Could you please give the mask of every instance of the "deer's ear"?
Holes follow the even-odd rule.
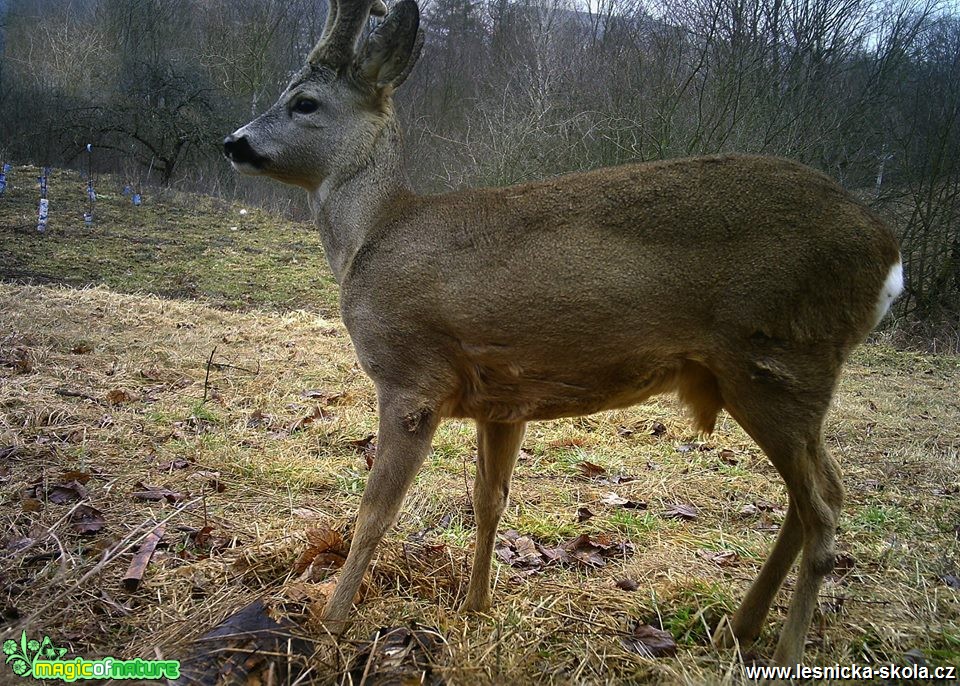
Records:
[[[423,36],[419,30],[419,10],[415,0],[400,0],[390,11],[382,22],[366,40],[356,59],[355,66],[357,75],[367,82],[379,88],[397,87],[405,80],[418,58],[423,42]]]

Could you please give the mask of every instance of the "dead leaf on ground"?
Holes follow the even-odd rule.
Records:
[[[164,487],[154,486],[143,483],[138,481],[134,486],[132,496],[134,500],[150,501],[154,502],[165,501],[169,503],[174,503],[184,499],[184,495]]]
[[[730,550],[708,550],[702,549],[697,551],[697,554],[704,559],[709,561],[721,567],[729,567],[738,565],[740,561],[740,556],[736,551]]]
[[[383,686],[397,684],[418,684],[426,686],[439,686],[445,682],[435,670],[440,663],[445,641],[439,630],[429,627],[415,626],[411,629],[403,627],[381,628],[371,636],[371,640],[360,648],[350,667],[350,676],[353,683]]]
[[[43,509],[43,503],[39,500],[35,498],[24,498],[22,501],[22,511],[27,513],[38,512]]]
[[[69,470],[61,473],[59,478],[61,482],[70,482],[75,481],[84,485],[92,478],[92,474],[90,472],[86,472],[73,470]]]
[[[645,501],[636,501],[625,498],[613,492],[609,492],[602,497],[600,501],[603,504],[610,507],[620,507],[628,509],[647,509],[648,505]]]
[[[623,558],[633,553],[634,549],[633,544],[627,541],[615,541],[605,534],[598,534],[593,536],[586,534],[582,534],[562,546],[573,559],[587,566],[594,567],[604,567],[606,558]]]
[[[722,449],[719,453],[720,460],[724,463],[731,466],[735,466],[739,464],[739,460],[737,459],[734,451],[729,449]]]
[[[539,544],[529,537],[521,535],[513,529],[502,534],[494,552],[500,560],[516,568],[534,572],[549,564],[580,564],[590,567],[603,567],[607,558],[621,558],[632,554],[634,550],[633,544],[627,541],[614,540],[605,534],[590,535],[582,534],[567,542],[555,547],[550,547]]]
[[[246,423],[246,427],[255,429],[264,428],[269,428],[273,423],[273,418],[265,413],[260,409],[256,409],[251,414]]]
[[[190,474],[187,478],[193,480],[198,480],[202,482],[204,487],[218,493],[223,493],[226,489],[226,485],[221,479],[220,472],[216,471],[200,470]]]
[[[278,683],[288,683],[307,671],[316,646],[302,637],[303,631],[286,618],[275,620],[262,600],[258,599],[228,618],[193,643],[187,655],[177,655],[181,660],[181,674],[185,683],[217,684],[225,682],[249,685],[268,683],[268,674]]]
[[[136,395],[124,389],[117,388],[109,391],[106,395],[106,400],[108,404],[115,406],[136,401],[138,399]]]
[[[831,573],[830,576],[838,581],[844,581],[848,575],[850,575],[856,566],[856,561],[851,553],[843,551],[836,554],[834,568]]]
[[[71,527],[74,532],[83,535],[88,535],[97,533],[101,531],[105,525],[106,521],[101,511],[91,506],[85,505],[79,505],[72,513],[69,518],[71,522]]]
[[[188,467],[192,464],[190,461],[183,458],[176,458],[168,462],[158,465],[158,469],[162,471],[167,471],[167,472],[179,469],[183,469]]]
[[[314,407],[311,413],[291,423],[288,427],[287,431],[291,434],[302,430],[321,420],[329,420],[333,419],[333,414],[318,405]]]
[[[696,507],[690,504],[678,504],[669,505],[662,515],[667,518],[680,519],[688,521],[694,520],[698,518],[698,511]]]
[[[307,389],[301,392],[301,396],[307,398],[316,400],[323,404],[330,405],[338,405],[350,399],[349,394],[344,392],[337,392],[320,389]]]
[[[677,645],[671,633],[647,624],[638,624],[634,626],[630,635],[621,639],[623,646],[629,651],[648,657],[669,657],[675,655],[677,651]]]
[[[88,492],[81,481],[76,479],[71,479],[61,483],[46,483],[42,480],[35,482],[24,490],[23,495],[26,499],[46,500],[54,504],[62,505],[77,501],[87,497]]]
[[[340,533],[326,526],[318,526],[307,529],[306,533],[308,546],[298,557],[293,566],[293,572],[303,581],[319,581],[324,579],[333,571],[340,568],[346,560],[348,547]]]
[[[377,447],[375,434],[371,434],[361,439],[351,440],[346,443],[364,456],[365,463],[367,470],[371,470],[375,460]]]
[[[578,464],[578,468],[583,476],[588,479],[596,479],[606,475],[606,470],[604,467],[588,461],[583,461]]]
[[[960,589],[960,577],[953,574],[944,574],[939,577],[940,581],[950,588],[955,589]]]

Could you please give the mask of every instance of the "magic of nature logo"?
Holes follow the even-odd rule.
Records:
[[[64,659],[68,649],[54,645],[49,636],[44,636],[41,640],[29,639],[23,630],[19,640],[9,639],[3,642],[3,653],[6,657],[5,663],[17,676],[45,680],[61,680],[67,682],[92,679],[179,679],[180,661],[172,660],[145,660],[141,659],[123,660],[110,657],[88,660],[80,657]]]

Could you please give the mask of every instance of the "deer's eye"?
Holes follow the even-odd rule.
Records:
[[[319,107],[319,103],[315,100],[308,98],[299,98],[294,103],[292,107],[292,111],[302,114],[309,114],[315,112]]]

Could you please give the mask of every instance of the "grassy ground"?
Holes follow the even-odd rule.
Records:
[[[356,444],[376,431],[375,398],[332,307],[334,294],[314,236],[306,229],[253,211],[235,233],[239,208],[196,197],[175,196],[137,210],[106,196],[102,224],[92,231],[52,221],[47,237],[32,234],[30,200],[13,196],[0,200],[0,276],[107,286],[78,288],[0,284],[0,581],[3,628],[0,637],[47,634],[73,656],[181,656],[189,641],[262,594],[289,599],[311,531],[348,530],[367,477],[364,453]],[[710,440],[699,443],[671,398],[627,410],[530,426],[503,525],[550,547],[584,533],[633,543],[632,555],[610,557],[602,568],[548,565],[531,573],[497,562],[494,609],[487,615],[464,617],[456,609],[464,597],[473,527],[468,507],[476,445],[470,422],[447,421],[396,525],[381,547],[352,627],[338,653],[316,658],[313,677],[322,684],[336,681],[374,629],[417,622],[438,629],[445,643],[434,651],[438,675],[450,683],[738,683],[745,661],[771,656],[788,597],[781,594],[757,647],[745,657],[709,647],[708,629],[735,607],[774,539],[787,501],[780,480],[756,446],[725,415]],[[827,428],[828,442],[844,467],[848,501],[838,534],[843,567],[824,588],[806,653],[809,664],[925,661],[929,664],[960,664],[960,482],[956,473],[960,433],[960,358],[904,352],[876,343],[858,351],[844,376]],[[675,657],[642,658],[624,640],[637,622],[667,629],[680,646]],[[135,545],[161,520],[167,529],[138,590],[130,592],[121,584]],[[56,175],[53,206],[66,207],[66,189],[83,194],[78,178]],[[645,510],[613,505],[609,493],[648,503]],[[677,504],[696,507],[694,520],[667,516]],[[320,637],[307,600],[304,631]],[[625,577],[638,583],[633,592],[615,585]],[[594,515],[579,522],[582,506]]]
[[[49,179],[49,231],[45,234],[37,233],[38,168],[17,166],[7,177],[14,185],[0,201],[0,275],[5,280],[75,285],[102,284],[120,292],[146,292],[173,298],[201,298],[208,303],[240,310],[259,307],[284,310],[307,308],[329,314],[337,311],[337,288],[326,266],[316,231],[310,225],[282,220],[257,209],[232,205],[211,197],[150,189],[145,190],[143,204],[136,209],[122,192],[123,184],[113,176],[97,179],[98,200],[93,228],[84,227],[83,214],[87,209],[85,184],[76,173],[55,170]]]

